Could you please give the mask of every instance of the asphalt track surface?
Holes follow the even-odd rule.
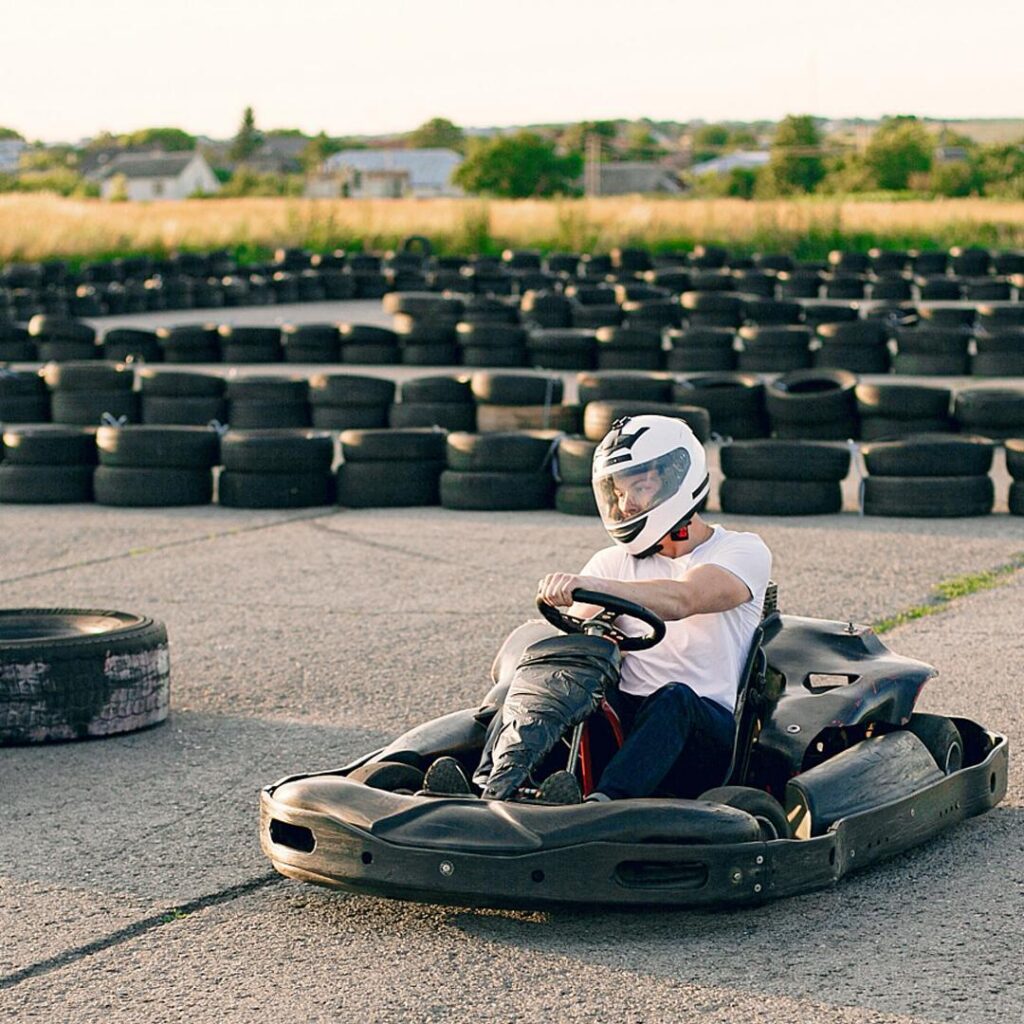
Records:
[[[597,522],[552,513],[458,513],[440,510],[252,512],[215,508],[170,510],[0,507],[0,601],[5,606],[117,607],[166,621],[172,644],[172,716],[149,731],[103,741],[0,749],[0,1021],[134,1021],[547,1022],[1017,1021],[1024,1003],[1024,774],[1014,753],[1024,738],[1024,571],[886,635],[891,647],[940,667],[921,698],[922,710],[967,715],[1011,737],[1008,797],[994,812],[827,890],[749,910],[722,912],[498,912],[398,903],[319,889],[274,876],[258,848],[258,788],[289,772],[335,766],[429,716],[476,703],[486,688],[490,660],[505,634],[530,614],[537,578],[547,570],[576,568],[606,540]],[[848,510],[841,515],[790,520],[709,515],[710,520],[760,532],[773,550],[782,611],[869,623],[927,601],[938,581],[1006,564],[1024,550],[1024,521],[1004,514],[954,521],[871,519]],[[997,474],[997,493],[1005,510],[1005,474]]]

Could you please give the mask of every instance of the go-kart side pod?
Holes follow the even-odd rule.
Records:
[[[742,811],[705,801],[647,799],[555,807],[464,798],[407,795],[372,789],[337,773],[295,776],[266,788],[261,795],[261,846],[278,871],[296,879],[379,896],[466,906],[701,906],[749,904],[826,887],[845,875],[938,835],[960,821],[991,809],[1005,795],[1008,758],[1007,740],[966,719],[953,719],[964,740],[964,767],[948,775],[933,776],[912,793],[847,814],[811,838],[762,841],[757,821]]]

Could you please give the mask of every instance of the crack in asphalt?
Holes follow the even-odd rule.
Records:
[[[215,533],[211,533],[123,551],[118,553],[47,568],[0,579],[0,586],[11,583],[38,578],[87,567],[104,564],[190,545],[202,543],[242,534],[275,528],[296,523],[302,523],[336,514],[336,508],[326,512],[320,512],[309,515],[297,516],[272,522],[238,527]]]
[[[0,977],[0,990],[10,988],[27,980],[44,975],[67,966],[77,961],[128,941],[157,928],[188,916],[200,910],[225,903],[284,880],[277,872],[268,872],[245,881],[194,899],[186,903],[152,915],[84,945],[63,952]]]
[[[471,568],[463,559],[451,559],[436,555],[428,554],[420,550],[404,548],[391,542],[377,541],[332,528],[322,523],[311,523],[310,528],[317,532],[327,533],[359,545],[376,550],[381,550],[394,554],[399,554],[437,564]]]

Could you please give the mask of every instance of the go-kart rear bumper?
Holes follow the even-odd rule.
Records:
[[[583,816],[604,806],[532,808],[526,824],[542,822],[540,833],[515,818],[499,837],[494,834],[494,810],[485,801],[387,795],[336,776],[298,776],[265,788],[261,795],[261,845],[279,873],[300,880],[378,896],[468,906],[540,906],[563,905],[678,906],[745,905],[826,887],[845,875],[932,838],[958,822],[991,809],[1005,795],[1009,749],[1005,737],[986,733],[992,747],[983,759],[900,800],[840,820],[824,835],[804,840],[736,840],[739,812],[699,802],[675,802],[708,828],[705,842],[636,841],[643,830],[630,829],[629,841],[615,841],[608,827],[594,829],[600,836],[588,840]],[[328,778],[322,799],[297,798],[294,783]],[[653,810],[661,801],[628,801]],[[730,834],[731,841],[713,841]]]

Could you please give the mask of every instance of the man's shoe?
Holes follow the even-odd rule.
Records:
[[[575,775],[565,770],[560,770],[547,777],[541,784],[538,790],[538,800],[542,803],[558,805],[578,804],[582,802],[582,795],[580,787]]]
[[[454,757],[444,756],[434,761],[428,769],[424,777],[423,790],[431,794],[444,795],[470,795],[472,791],[470,784],[460,764]]]

